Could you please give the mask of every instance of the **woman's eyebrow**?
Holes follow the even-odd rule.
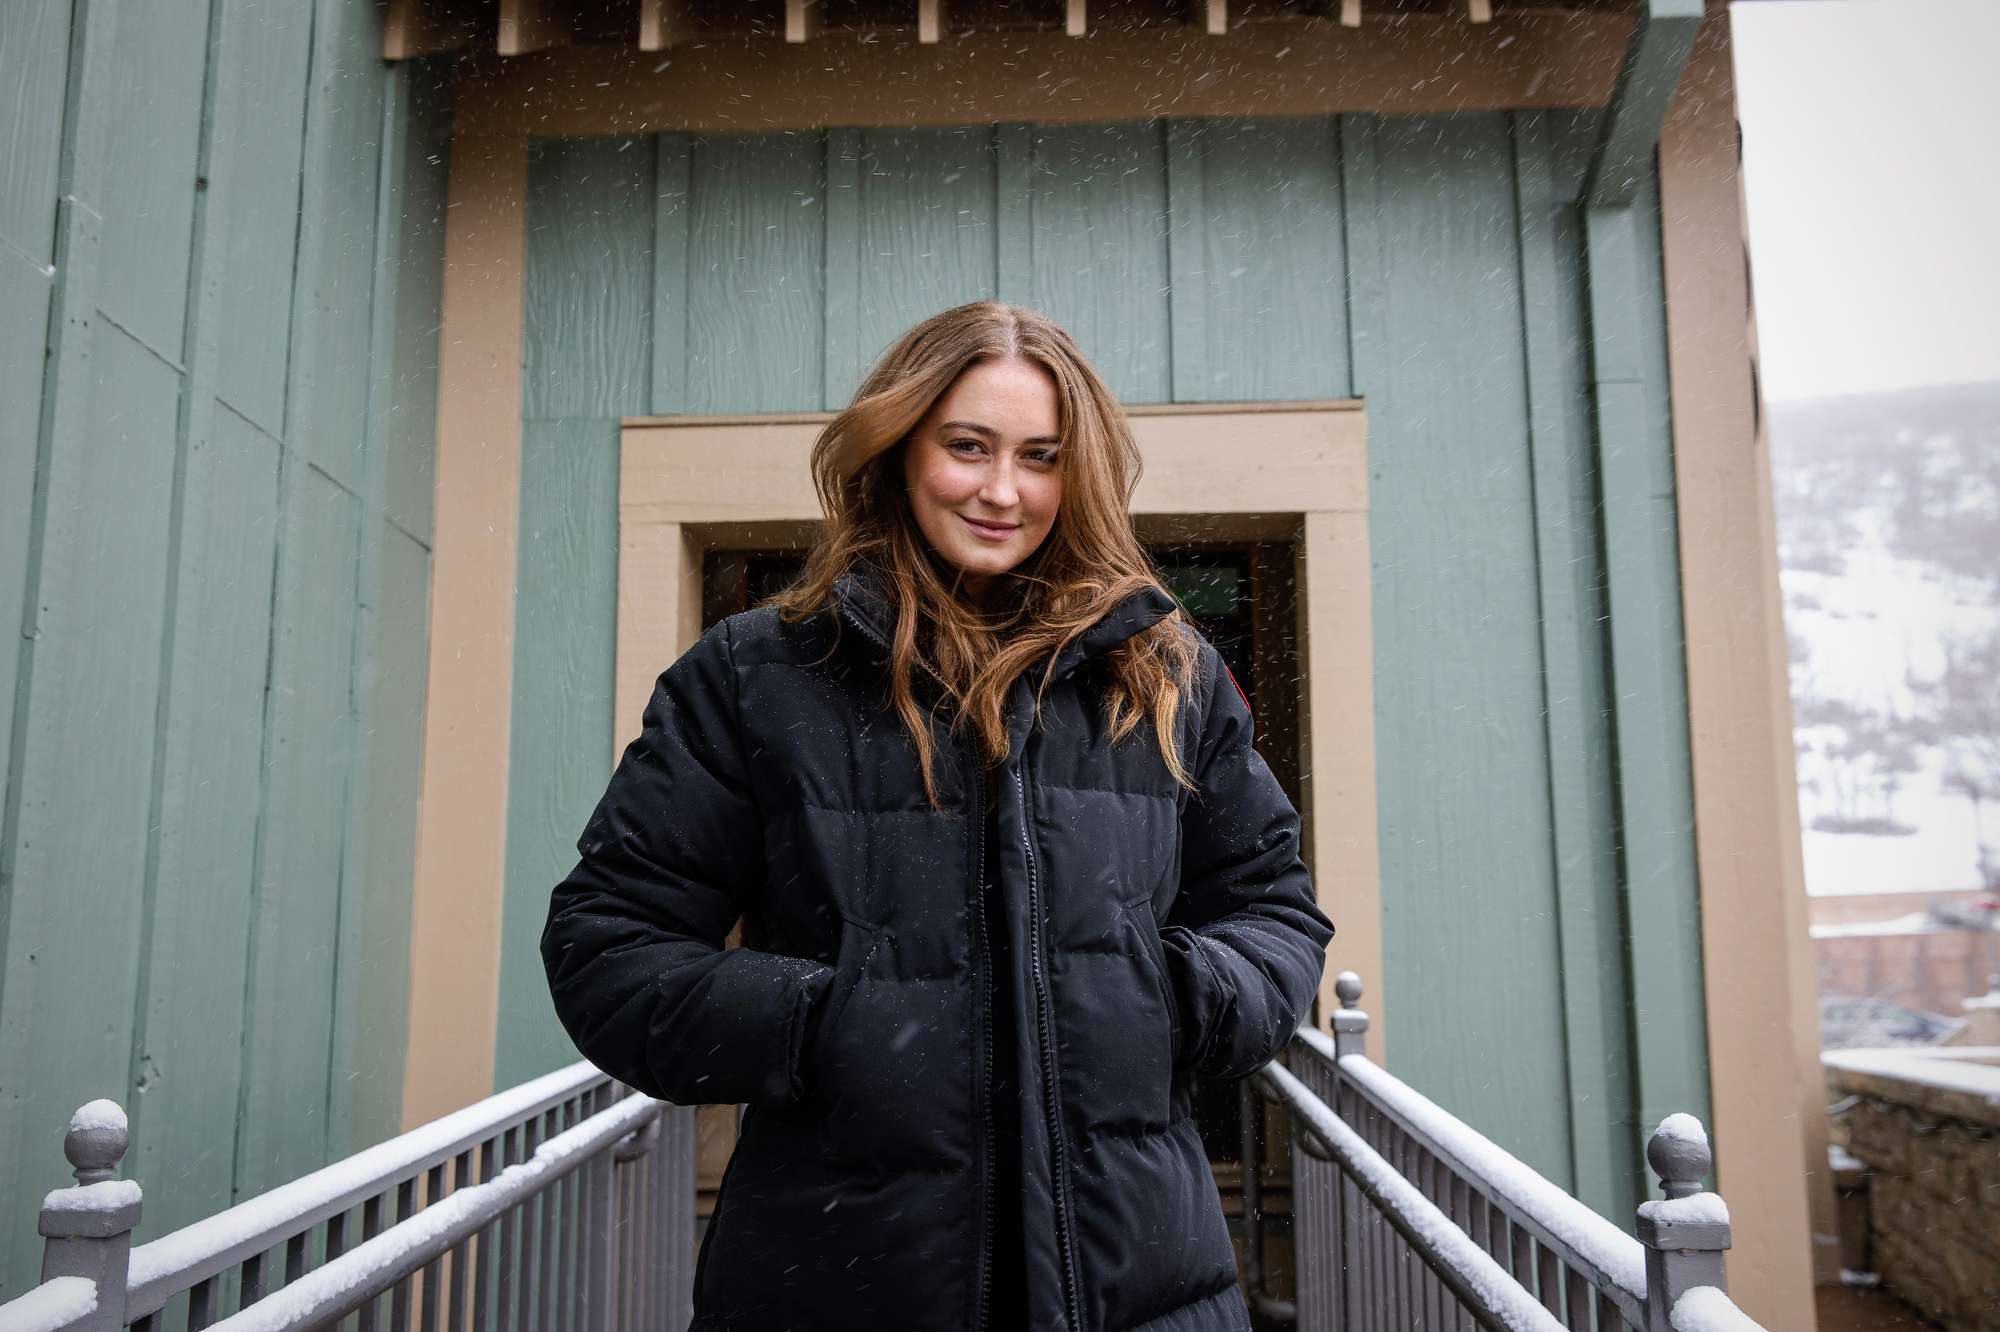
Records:
[[[977,434],[990,439],[998,439],[1000,432],[991,427],[971,422],[959,421],[947,421],[939,424],[936,428],[941,433],[957,431]],[[1061,441],[1058,435],[1047,435],[1027,438],[1024,443],[1032,445],[1059,444]]]

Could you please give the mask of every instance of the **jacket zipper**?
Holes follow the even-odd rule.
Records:
[[[1027,866],[1030,970],[1035,991],[1039,1064],[1043,1085],[1044,1108],[1051,1145],[1051,1195],[1055,1211],[1056,1231],[1062,1273],[1065,1308],[1071,1332],[1081,1332],[1065,1185],[1068,1177],[1066,1144],[1061,1124],[1058,1090],[1054,1076],[1052,1029],[1046,981],[1042,967],[1041,926],[1042,917],[1025,780],[1025,747],[1015,775],[1020,796],[1024,852]]]
[[[981,1007],[980,1044],[982,1063],[978,1092],[983,1146],[982,1177],[983,1214],[981,1251],[977,1277],[977,1305],[976,1328],[982,1332],[989,1326],[992,1297],[992,1267],[995,1248],[996,1139],[992,1098],[994,1057],[992,1007],[994,1000],[993,955],[986,925],[986,894],[996,887],[985,882],[985,822],[983,778],[975,761],[971,763],[973,798],[969,816],[976,820],[972,839],[974,875],[977,890],[972,911],[981,980]]]

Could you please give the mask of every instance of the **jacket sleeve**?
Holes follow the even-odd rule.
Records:
[[[556,1012],[579,1049],[603,1070],[643,1092],[679,1103],[777,1103],[799,1095],[799,1056],[809,1013],[834,973],[812,960],[723,946],[728,931],[762,888],[765,871],[762,825],[753,796],[736,706],[736,683],[727,622],[711,631],[660,678],[644,717],[644,732],[628,749],[579,842],[581,861],[554,893],[541,947]]]
[[[1309,874],[1299,855],[1300,819],[1253,745],[1253,723],[1244,699],[1213,650],[1203,645],[1204,664],[1213,675],[1197,744],[1189,755],[1193,784],[1182,814],[1182,882],[1162,934],[1177,1011],[1176,1064],[1219,1079],[1239,1079],[1271,1059],[1291,1040],[1319,985],[1332,926],[1317,907]]]

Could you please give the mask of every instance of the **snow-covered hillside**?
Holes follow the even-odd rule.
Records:
[[[1770,429],[1792,675],[1808,887],[1815,894],[2000,888],[2000,586],[2000,384],[1985,383],[1770,404]]]

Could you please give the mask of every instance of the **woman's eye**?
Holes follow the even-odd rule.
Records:
[[[973,440],[954,440],[946,443],[945,447],[956,454],[969,457],[978,455],[984,452],[983,445]]]
[[[1031,450],[1022,455],[1027,461],[1043,465],[1054,465],[1058,459],[1058,450]]]

